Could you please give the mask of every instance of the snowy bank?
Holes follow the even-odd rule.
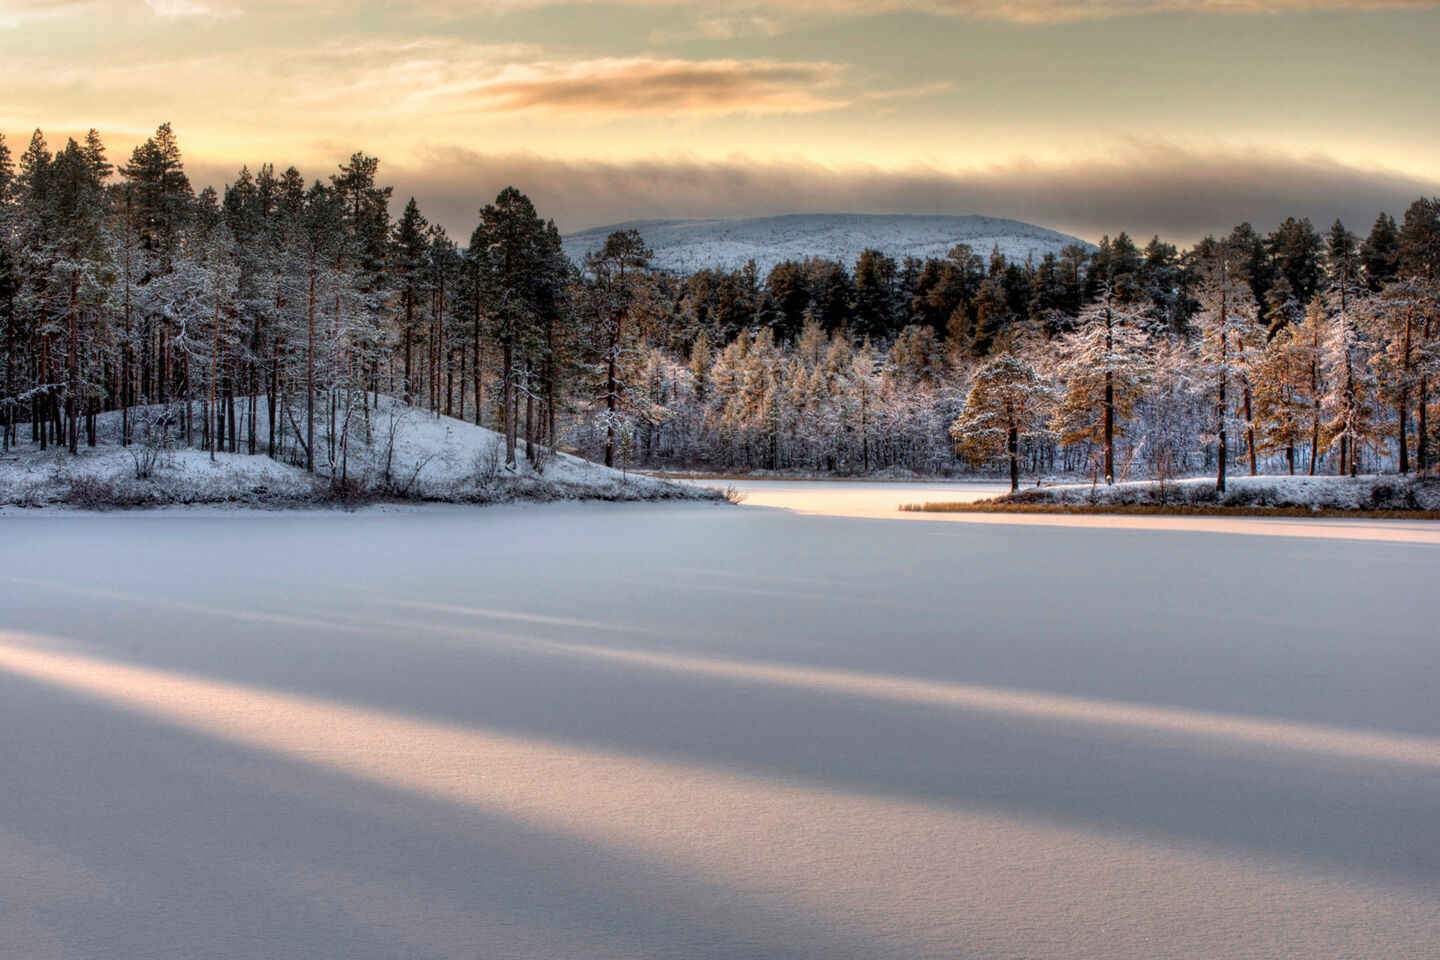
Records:
[[[1108,486],[1101,484],[1070,484],[1024,489],[995,498],[993,505],[1181,507],[1213,507],[1267,510],[1358,511],[1440,511],[1440,479],[1388,476],[1337,477],[1283,476],[1229,477],[1225,494],[1216,492],[1214,477],[1194,478],[1166,482],[1152,481],[1127,482]]]
[[[514,466],[505,465],[504,436],[469,423],[407,407],[385,397],[362,414],[334,444],[317,423],[315,470],[260,454],[217,452],[214,457],[169,435],[159,442],[120,445],[118,414],[102,415],[96,447],[81,446],[75,455],[54,447],[43,451],[27,441],[0,456],[0,506],[42,507],[61,504],[89,508],[156,506],[170,504],[227,504],[273,508],[395,500],[486,504],[516,501],[722,499],[717,490],[614,470],[562,452],[537,447],[533,461],[520,442]],[[286,460],[299,459],[294,444],[285,448]]]

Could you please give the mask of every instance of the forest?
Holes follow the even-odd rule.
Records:
[[[542,462],[546,450],[567,449],[611,465],[720,471],[955,474],[979,471],[1078,476],[1097,481],[1226,473],[1416,473],[1434,468],[1439,437],[1433,391],[1440,365],[1440,199],[1419,197],[1399,217],[1382,211],[1364,234],[1291,217],[1266,234],[1246,223],[1183,250],[1156,237],[1142,246],[1125,233],[1021,263],[959,244],[943,258],[895,260],[872,249],[848,265],[818,255],[773,267],[673,275],[656,270],[639,234],[619,231],[578,265],[565,257],[559,231],[513,186],[483,207],[463,244],[380,183],[378,159],[357,153],[320,180],[267,164],[241,170],[223,190],[192,188],[177,138],[167,123],[116,164],[95,132],[52,150],[38,129],[22,152],[0,140],[0,443],[74,452],[100,442],[180,444],[273,457],[338,480],[341,451],[382,396],[504,433],[508,461]]]

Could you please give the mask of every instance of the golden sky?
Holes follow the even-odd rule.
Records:
[[[1415,195],[1440,191],[1440,2],[1345,2],[1293,0],[874,0],[549,2],[545,0],[0,0],[0,128],[17,151],[39,125],[54,142],[96,126],[118,159],[163,120],[173,124],[196,182],[224,182],[244,163],[296,164],[309,177],[324,176],[356,149],[381,157],[384,178],[454,230],[467,232],[477,206],[513,181],[566,229],[649,216],[715,216],[818,211],[980,213],[1025,219],[1095,237],[1104,232],[1163,233],[1182,243],[1246,217],[1261,225],[1290,213],[1366,228],[1381,205],[1398,214]]]

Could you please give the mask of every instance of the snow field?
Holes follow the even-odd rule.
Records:
[[[1394,523],[1293,524],[1211,521],[1211,528],[1079,526],[1067,517],[826,516],[818,489],[808,512],[681,503],[417,508],[398,511],[7,516],[0,580],[0,956],[121,960],[428,958],[1049,958],[1378,957],[1429,960],[1440,937],[1439,719],[1431,594],[1440,540],[1387,540]]]

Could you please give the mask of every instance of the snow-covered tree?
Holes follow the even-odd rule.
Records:
[[[1250,285],[1231,261],[1237,252],[1226,243],[1220,243],[1211,259],[1202,265],[1204,276],[1198,294],[1199,310],[1194,319],[1202,335],[1201,358],[1215,404],[1215,435],[1218,441],[1216,491],[1224,494],[1230,453],[1230,426],[1237,423],[1245,431],[1252,475],[1256,473],[1255,435],[1250,372],[1264,339],[1256,304]]]
[[[1012,492],[1019,486],[1020,443],[1044,433],[1056,396],[1053,387],[1041,377],[1030,364],[1013,355],[1005,354],[988,360],[975,375],[965,402],[964,412],[950,427],[951,434],[965,456],[975,462],[991,460],[1003,455],[1007,459]]]
[[[1149,307],[1142,301],[1121,299],[1111,284],[1102,284],[1097,297],[1084,308],[1076,322],[1077,329],[1060,341],[1061,375],[1066,392],[1057,414],[1064,443],[1090,442],[1100,444],[1103,454],[1103,478],[1108,485],[1115,482],[1115,438],[1123,433],[1125,422],[1150,382],[1150,362],[1141,325]]]

